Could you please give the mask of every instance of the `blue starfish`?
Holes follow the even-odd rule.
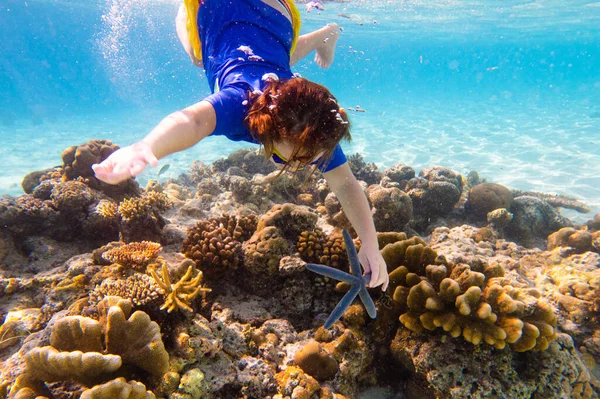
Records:
[[[327,329],[340,318],[356,297],[358,294],[370,317],[374,319],[377,314],[375,305],[367,290],[366,285],[370,280],[372,274],[368,273],[363,276],[361,272],[362,270],[355,246],[349,233],[344,228],[343,234],[348,257],[350,262],[350,267],[352,275],[337,269],[328,266],[315,264],[307,264],[306,266],[309,270],[331,278],[351,284],[351,288],[344,296],[336,306],[323,326]]]

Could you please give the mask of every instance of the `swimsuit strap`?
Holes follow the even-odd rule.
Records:
[[[198,60],[202,60],[202,49],[199,36],[197,22],[197,18],[200,0],[184,0],[184,4],[186,9],[186,28],[188,35],[188,39],[190,43],[194,55]]]
[[[293,0],[277,0],[289,11],[292,21],[293,34],[292,45],[290,51],[290,55],[294,53],[297,43],[300,31],[301,25],[301,20],[300,13]]]

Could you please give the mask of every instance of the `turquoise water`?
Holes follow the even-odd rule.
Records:
[[[600,208],[600,3],[581,1],[370,1],[325,4],[326,11],[306,13],[300,4],[304,33],[333,21],[344,27],[333,67],[321,71],[310,57],[297,65],[295,71],[330,88],[345,107],[362,107],[366,113],[351,113],[354,142],[343,146],[348,154],[356,152],[383,168],[403,162],[418,170],[431,165],[443,165],[465,174],[474,169],[487,179],[513,188],[571,195],[589,204],[595,214]],[[62,149],[94,138],[109,139],[123,146],[143,137],[163,117],[210,94],[203,72],[191,64],[179,45],[173,28],[178,2],[169,0],[153,1],[113,0],[99,1],[3,0],[0,5],[0,134],[1,141],[0,194],[21,194],[20,181],[26,173],[60,164]],[[193,148],[162,161],[172,165],[166,175],[173,177],[186,170],[193,160],[212,161],[246,145],[211,137]],[[141,175],[142,182],[155,175],[156,169]]]

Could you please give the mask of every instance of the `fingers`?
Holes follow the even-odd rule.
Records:
[[[145,161],[153,167],[156,167],[158,164],[158,160],[151,150],[149,148],[145,150],[143,154]],[[136,173],[134,176],[137,175]]]
[[[375,264],[375,267],[371,267],[371,278],[368,285],[371,289],[372,288],[377,286],[381,284],[378,282],[380,273],[379,274],[379,269]]]
[[[389,276],[387,272],[387,266],[384,259],[378,254],[374,257],[370,257],[365,254],[364,258],[359,255],[365,271],[365,274],[371,272],[371,278],[367,286],[369,288],[374,288],[382,285],[382,290],[386,291],[389,284]]]
[[[142,162],[135,162],[130,166],[129,171],[130,176],[134,177],[140,174],[145,168],[146,164]]]

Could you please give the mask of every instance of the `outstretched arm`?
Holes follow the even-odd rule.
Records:
[[[156,166],[159,159],[173,153],[189,148],[213,132],[216,126],[216,115],[213,107],[208,101],[202,101],[182,110],[172,113],[165,118],[142,140],[130,146],[122,148],[112,154],[101,163],[92,166],[97,178],[110,184],[115,184],[141,173],[148,164]]]
[[[364,192],[346,162],[338,167],[323,174],[330,188],[336,195],[342,206],[345,213],[361,240],[362,244],[359,254],[359,258],[366,272],[371,272],[371,280],[367,286],[374,287],[381,285],[383,290],[386,290],[389,282],[386,264],[380,252],[375,227],[373,222],[371,210]]]

